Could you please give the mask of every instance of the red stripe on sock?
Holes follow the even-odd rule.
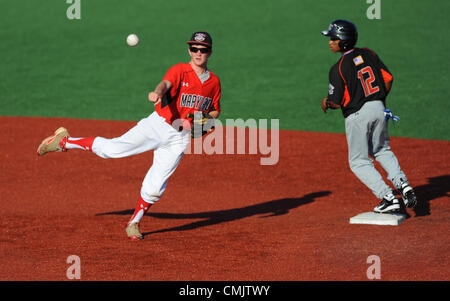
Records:
[[[92,151],[92,147],[95,137],[91,137],[78,139],[75,140],[69,137],[68,139],[67,137],[67,143],[78,145],[87,150]]]
[[[143,200],[141,196],[140,195],[137,206],[136,207],[132,217],[131,217],[129,221],[132,221],[136,216],[140,210],[143,210],[145,214],[151,206],[152,204],[149,203]]]

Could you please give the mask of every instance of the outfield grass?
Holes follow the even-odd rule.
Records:
[[[171,65],[188,60],[186,41],[195,30],[207,30],[213,35],[214,51],[209,66],[221,78],[223,93],[221,119],[234,118],[279,118],[281,128],[315,131],[344,132],[343,119],[339,111],[323,115],[318,102],[327,93],[329,68],[339,57],[328,50],[327,39],[319,34],[333,19],[346,18],[353,20],[358,26],[360,37],[358,45],[373,48],[396,76],[394,86],[388,101],[388,107],[401,118],[401,122],[391,128],[391,135],[450,140],[448,119],[449,111],[446,89],[449,85],[447,47],[450,43],[447,31],[450,24],[446,15],[450,8],[450,1],[381,0],[381,20],[369,20],[365,14],[369,4],[364,0],[213,0],[151,0],[81,0],[81,20],[68,20],[65,13],[69,5],[65,0],[28,1],[0,0],[0,51],[2,62],[0,69],[0,115],[49,116],[120,120],[138,120],[154,110],[147,100],[147,93],[153,89]],[[137,33],[141,40],[139,46],[132,48],[126,45],[125,38],[131,32]]]

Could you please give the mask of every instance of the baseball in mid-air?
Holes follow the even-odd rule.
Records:
[[[134,47],[132,46],[136,46],[138,44],[139,40],[138,36],[135,34],[131,34],[129,35],[128,35],[126,40],[128,45]]]

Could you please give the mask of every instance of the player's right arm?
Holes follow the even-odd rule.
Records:
[[[166,80],[162,80],[156,87],[154,91],[150,92],[148,96],[150,102],[153,102],[155,106],[160,103],[164,94],[172,87],[172,83],[170,81]]]
[[[181,75],[183,67],[182,63],[170,67],[160,83],[156,87],[154,91],[149,93],[149,101],[153,102],[155,106],[159,104],[166,93],[173,87],[179,88],[181,81]]]
[[[392,74],[387,67],[380,58],[375,52],[367,48],[364,49],[371,51],[370,52],[374,57],[375,67],[379,70],[383,80],[385,86],[386,96],[388,95],[392,87],[393,81],[393,76]]]
[[[386,90],[386,96],[388,95],[392,87],[393,81],[393,77],[392,75],[380,59],[381,68],[381,72],[385,86]]]
[[[385,82],[386,90],[386,95],[388,95],[392,87],[393,81],[393,79],[389,80],[391,81]]]

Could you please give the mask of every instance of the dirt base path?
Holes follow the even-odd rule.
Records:
[[[345,135],[294,131],[280,131],[280,155],[278,165],[260,166],[261,155],[186,155],[169,182],[165,195],[142,220],[141,229],[145,234],[145,240],[132,242],[126,238],[124,227],[136,204],[142,180],[152,162],[153,152],[123,159],[105,160],[83,151],[74,151],[37,156],[36,149],[41,140],[61,125],[66,126],[74,137],[98,135],[110,138],[120,135],[133,126],[134,122],[79,120],[75,119],[0,117],[2,128],[0,135],[0,197],[1,201],[0,212],[0,280],[67,280],[66,272],[70,265],[66,261],[71,254],[81,259],[81,280],[145,280],[156,281],[192,280],[207,281],[211,280],[276,281],[367,280],[368,256],[375,255],[381,259],[381,280],[450,280],[449,257],[450,204],[449,200],[450,178],[450,142],[397,138],[392,139],[391,145],[422,203],[416,210],[408,209],[408,219],[398,226],[349,225],[349,217],[369,211],[379,203],[349,170]]]

